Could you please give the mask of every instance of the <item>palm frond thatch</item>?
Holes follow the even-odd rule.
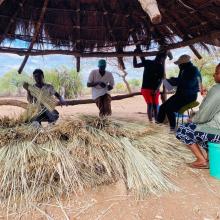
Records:
[[[89,55],[90,52],[94,53],[98,51],[106,52],[110,53],[114,51],[118,53],[122,52],[125,47],[138,44],[147,49],[154,47],[158,44],[162,46],[167,46],[170,48],[177,48],[183,46],[191,45],[195,43],[212,43],[215,45],[219,44],[220,27],[219,16],[220,5],[218,1],[198,0],[170,0],[172,1],[157,0],[158,7],[162,17],[162,23],[155,25],[152,24],[148,15],[142,8],[139,0],[83,0],[79,1],[71,0],[66,1],[56,0],[48,3],[40,31],[36,40],[37,44],[33,50],[28,52],[26,48],[20,49],[16,49],[16,47],[6,48],[2,45],[0,49],[1,52],[12,52],[20,54],[25,54],[30,52],[32,54],[46,54],[55,53],[74,54],[78,56]],[[13,40],[22,40],[27,42],[31,42],[44,4],[43,0],[36,1],[30,0],[16,1],[18,0],[6,0],[0,6],[0,44],[4,39]]]

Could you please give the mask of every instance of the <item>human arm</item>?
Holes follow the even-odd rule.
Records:
[[[199,86],[199,90],[202,96],[205,97],[207,94],[207,90],[204,86],[202,81],[202,77],[200,72],[198,70],[198,74],[197,78]]]
[[[141,63],[137,63],[137,59],[135,55],[133,58],[133,67],[136,68],[144,67],[143,60]]]
[[[111,75],[110,76],[110,80],[107,85],[107,87],[108,91],[112,90],[114,87],[115,81],[114,83],[114,78],[112,74],[112,73],[110,73]]]
[[[178,84],[178,80],[179,82],[178,77],[172,77],[166,80],[173,86],[177,86]]]
[[[67,105],[67,103],[63,98],[58,92],[55,92],[54,96],[58,99],[61,106],[64,105],[68,106]]]
[[[200,106],[199,110],[195,115],[192,120],[194,123],[201,124],[209,122],[214,117],[216,113],[220,111],[220,99],[218,95],[220,91],[219,86],[216,85],[212,87],[207,94],[207,95],[203,100],[203,101]]]
[[[106,84],[102,82],[98,81],[99,82],[87,82],[87,87],[94,87],[98,85],[99,85],[103,88],[106,87]]]
[[[28,88],[29,84],[26,82],[23,83],[23,87],[27,92],[27,100],[29,103],[33,103],[34,98],[33,97],[30,92]]]
[[[103,82],[99,81],[95,81],[94,76],[94,72],[92,71],[89,76],[87,84],[87,87],[95,87],[99,85],[100,86],[103,88],[107,87],[105,86],[107,85]]]

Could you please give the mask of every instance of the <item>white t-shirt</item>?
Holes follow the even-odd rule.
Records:
[[[99,69],[96,69],[91,72],[88,79],[88,83],[94,83],[99,81],[105,83],[107,85],[111,85],[113,88],[114,84],[114,80],[113,76],[111,72],[105,71],[105,74],[103,76],[99,73]],[[102,96],[109,92],[106,85],[105,89],[104,87],[103,89],[100,85],[96,85],[98,86],[92,87],[92,99],[94,100],[101,96]]]

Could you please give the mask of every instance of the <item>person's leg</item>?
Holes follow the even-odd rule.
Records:
[[[153,112],[153,104],[147,104],[147,112],[149,121],[152,122],[153,118],[152,114]]]
[[[197,160],[190,164],[191,166],[196,168],[196,167],[200,168],[208,166],[207,165],[207,161],[197,142],[197,140],[195,136],[195,132],[196,126],[194,123],[186,123],[188,124],[184,124],[180,125],[176,133],[176,135],[177,139],[178,139],[189,147],[196,158],[196,159]]]
[[[172,111],[174,110],[170,110],[168,109],[166,113],[167,113],[168,121],[169,119],[170,128],[171,130],[175,130],[176,126],[176,117],[175,112]]]
[[[104,116],[108,116],[112,114],[111,105],[111,96],[109,94],[105,94],[103,97],[103,114]]]
[[[153,115],[152,116],[153,110],[153,103],[152,94],[152,90],[148,89],[141,89],[141,93],[144,98],[146,103],[147,103],[147,112],[149,121],[152,121]]]
[[[95,99],[95,102],[97,106],[99,109],[99,116],[101,117],[103,114],[103,110],[102,97],[97,97],[99,98]]]
[[[46,110],[42,110],[42,111],[37,114],[37,115],[32,118],[31,118],[30,122],[32,122],[37,121],[40,125],[41,123],[41,122],[45,121],[47,119]]]
[[[210,134],[198,131],[195,131],[195,136],[197,140],[200,145],[205,151],[205,153],[203,153],[206,159],[208,160],[208,142],[216,143],[220,143],[220,135],[214,134]]]
[[[208,165],[207,160],[204,155],[202,151],[197,143],[190,145],[188,145],[190,149],[195,156],[197,160],[190,164],[191,166],[196,168],[199,167],[197,168],[201,167],[206,166]]]
[[[160,92],[159,91],[154,95],[153,100],[153,112],[155,120],[157,120],[158,110],[159,102],[159,98]]]
[[[48,122],[49,123],[53,123],[57,121],[59,117],[59,112],[56,110],[55,110],[51,112],[47,110],[45,113],[46,117],[46,119]]]
[[[170,124],[170,128],[173,129],[177,128],[176,127],[176,121],[175,112],[177,112],[184,106],[196,100],[197,96],[187,96],[189,97],[177,95],[173,95],[170,99],[168,99],[166,107],[166,114],[168,118]]]
[[[176,99],[174,94],[173,96],[172,96],[165,102],[159,107],[159,111],[157,117],[157,122],[159,123],[163,123],[167,114],[168,108],[170,108],[169,106],[175,105],[174,104]]]

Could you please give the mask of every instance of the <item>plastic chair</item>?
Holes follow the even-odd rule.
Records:
[[[200,105],[201,104],[197,101],[194,101],[182,107],[177,113],[177,118],[176,116],[177,120],[177,123],[176,123],[178,127],[179,121],[179,119],[182,118],[182,122],[183,124],[184,114],[186,112],[187,112],[187,116],[190,117],[190,110],[193,111],[193,107],[194,108]]]

